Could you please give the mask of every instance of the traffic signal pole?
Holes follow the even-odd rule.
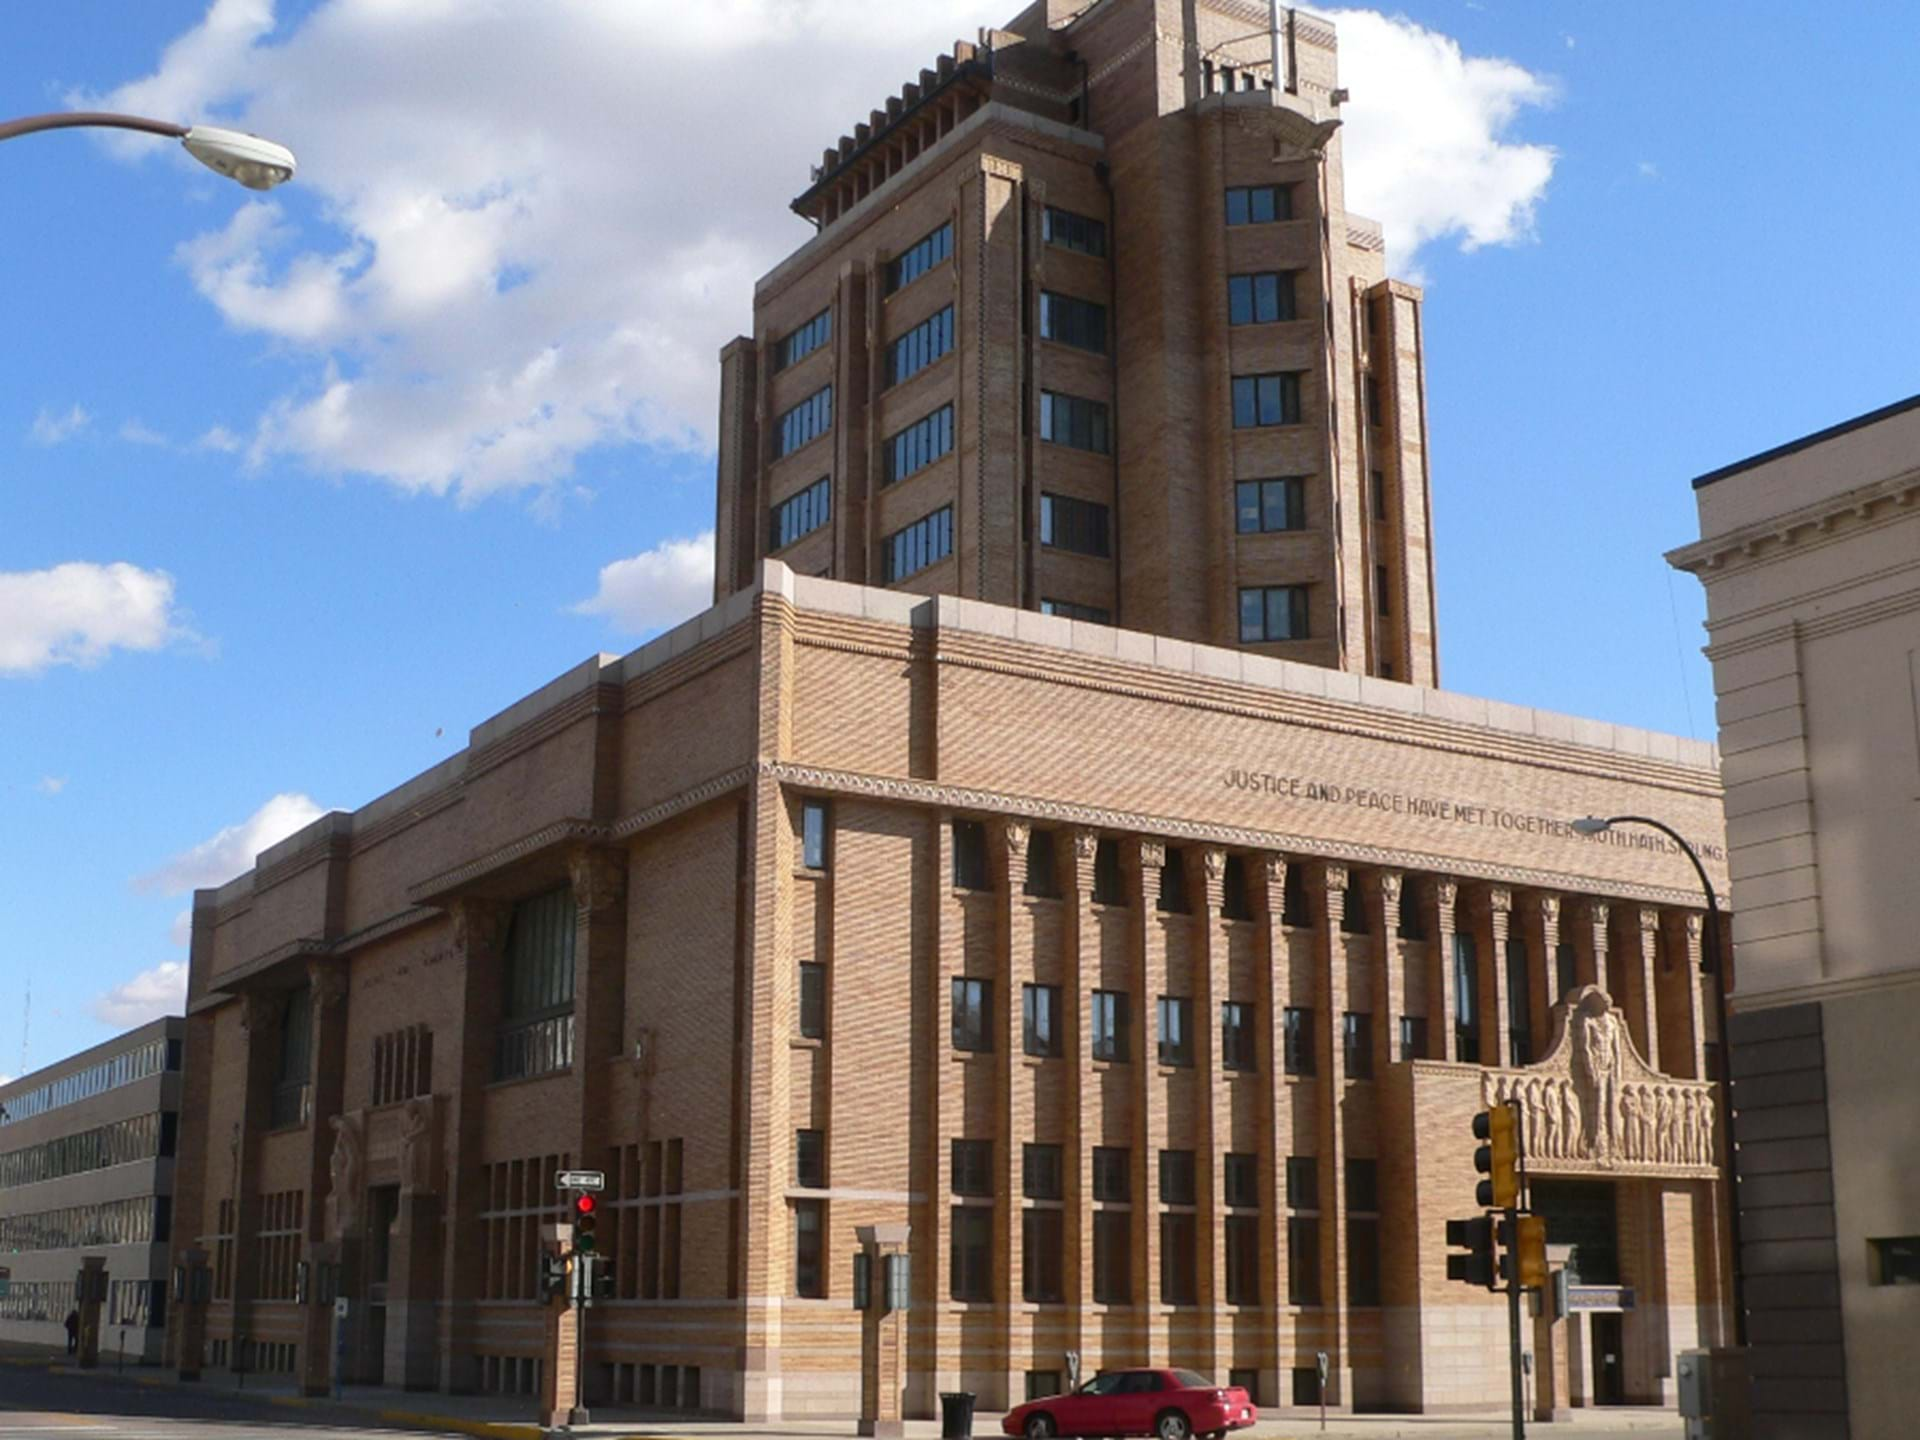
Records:
[[[1515,1240],[1511,1271],[1506,1283],[1510,1334],[1510,1378],[1512,1409],[1512,1427],[1514,1440],[1525,1440],[1521,1298],[1523,1289],[1518,1264],[1519,1211],[1510,1206],[1505,1212],[1509,1235]]]

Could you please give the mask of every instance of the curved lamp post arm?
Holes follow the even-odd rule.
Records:
[[[1653,818],[1635,815],[1622,815],[1607,818],[1606,826],[1629,823],[1650,827],[1664,833],[1678,845],[1693,867],[1700,882],[1706,899],[1707,919],[1702,964],[1702,971],[1717,974],[1720,967],[1719,942],[1719,927],[1720,913],[1716,893],[1699,855],[1688,841],[1670,826]]]
[[[84,112],[74,111],[29,116],[0,124],[0,141],[28,134],[67,128],[114,128],[138,131],[174,138],[184,138],[190,127],[142,117],[106,112]]]
[[[206,166],[250,189],[264,191],[291,179],[297,166],[292,152],[280,144],[248,133],[210,126],[191,126],[118,113],[73,111],[36,115],[0,123],[0,142],[33,133],[73,128],[105,128],[135,131],[181,140],[188,152]]]

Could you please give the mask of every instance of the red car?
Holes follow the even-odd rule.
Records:
[[[1049,1440],[1053,1437],[1100,1437],[1153,1436],[1160,1440],[1191,1440],[1194,1436],[1215,1437],[1255,1424],[1259,1416],[1244,1387],[1218,1387],[1201,1375],[1187,1369],[1126,1369],[1103,1373],[1069,1394],[1034,1400],[1013,1409],[1002,1419],[1005,1433],[1031,1440]]]

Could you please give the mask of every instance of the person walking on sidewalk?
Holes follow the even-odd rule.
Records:
[[[64,1322],[67,1339],[67,1355],[74,1355],[77,1351],[78,1340],[80,1325],[80,1318],[76,1309],[70,1311]]]

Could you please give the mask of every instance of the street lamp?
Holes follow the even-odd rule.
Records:
[[[1729,1238],[1731,1247],[1734,1312],[1734,1338],[1736,1346],[1745,1347],[1746,1339],[1739,1203],[1737,1194],[1738,1176],[1733,1162],[1734,1150],[1731,1097],[1728,1076],[1731,1050],[1727,1019],[1726,994],[1720,962],[1720,912],[1716,894],[1698,853],[1681,834],[1663,822],[1645,816],[1623,815],[1605,818],[1590,816],[1571,821],[1574,832],[1589,837],[1605,833],[1617,825],[1636,824],[1660,831],[1674,841],[1692,864],[1704,892],[1706,904],[1700,972],[1713,976],[1721,1074],[1716,1079],[1719,1096],[1722,1134],[1728,1160],[1729,1191],[1732,1201],[1729,1211]]]
[[[69,128],[108,128],[125,129],[180,139],[188,152],[210,168],[252,190],[265,191],[292,178],[296,168],[295,155],[283,145],[244,132],[212,126],[185,126],[174,123],[115,113],[74,111],[30,116],[0,124],[0,142],[30,133]]]

